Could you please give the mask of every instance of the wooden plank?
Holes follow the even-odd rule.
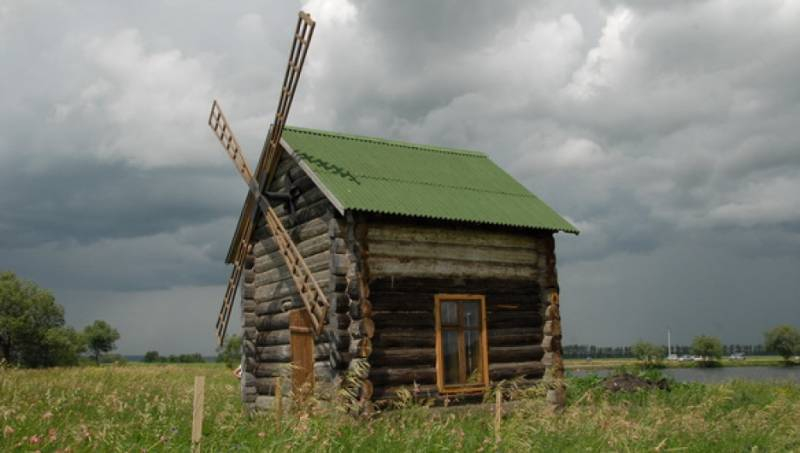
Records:
[[[293,392],[297,395],[303,394],[312,390],[314,383],[314,330],[309,313],[305,310],[295,310],[289,313],[290,317],[291,347],[292,369],[292,386]]]
[[[194,385],[193,413],[192,422],[192,433],[191,438],[193,446],[196,448],[200,442],[202,437],[202,431],[204,407],[204,400],[205,376],[195,376]]]
[[[328,231],[328,221],[318,217],[314,217],[308,221],[294,226],[289,232],[290,236],[295,243],[299,244],[309,239],[314,238]],[[252,254],[257,258],[264,255],[278,250],[278,247],[273,238],[270,237],[260,240],[254,244]]]
[[[438,259],[428,258],[410,258],[370,256],[369,263],[371,276],[377,278],[386,276],[403,277],[438,277],[489,278],[527,280],[535,280],[540,272],[538,266],[526,265],[515,265],[496,263],[477,262],[466,260]]]
[[[301,242],[295,243],[302,256],[307,259],[320,253],[330,251],[330,240],[325,233],[320,234],[306,239]],[[255,258],[253,267],[251,272],[255,275],[257,273],[261,273],[265,271],[283,266],[285,266],[285,262],[281,254],[277,250],[273,252],[260,255]],[[252,281],[247,279],[244,281]]]
[[[370,257],[424,258],[443,259],[489,263],[538,265],[539,257],[537,252],[528,248],[512,247],[503,247],[484,245],[466,245],[459,243],[416,242],[399,240],[382,240],[378,241],[371,239],[369,243],[370,249]]]
[[[427,226],[372,222],[369,226],[368,239],[370,243],[381,241],[405,241],[419,243],[426,243],[430,242],[442,244],[489,246],[504,248],[527,248],[535,251],[544,250],[546,238],[533,232],[526,231],[514,232],[488,230],[479,226],[453,225],[443,228],[439,225]]]

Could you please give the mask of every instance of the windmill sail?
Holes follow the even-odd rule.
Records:
[[[263,215],[308,312],[317,335],[321,332],[326,318],[329,303],[282,223],[262,193],[262,189],[273,174],[280,157],[279,145],[312,37],[315,25],[309,14],[300,11],[273,125],[270,129],[262,158],[253,175],[241,154],[241,150],[218,104],[214,101],[208,123],[221,142],[248,186],[249,191],[244,210],[251,215],[253,220],[259,215]],[[252,221],[246,225],[232,261],[234,266],[227,287],[216,325],[217,341],[222,345],[226,333],[245,259],[249,253],[254,226]]]

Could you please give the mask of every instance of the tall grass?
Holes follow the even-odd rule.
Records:
[[[304,410],[286,416],[278,429],[271,413],[251,416],[244,413],[238,398],[238,383],[227,369],[214,365],[179,365],[137,366],[43,370],[0,370],[0,451],[189,451],[193,376],[206,375],[206,405],[203,445],[204,451],[519,451],[755,451],[800,451],[800,385],[739,382],[721,385],[673,384],[671,391],[650,390],[624,394],[607,394],[596,377],[573,378],[568,383],[568,407],[560,416],[552,413],[536,389],[515,391],[512,382],[503,388],[514,397],[500,426],[500,443],[496,445],[493,416],[485,407],[457,410],[426,407],[409,396],[397,409],[378,413],[369,418],[354,418],[335,404],[312,400]]]

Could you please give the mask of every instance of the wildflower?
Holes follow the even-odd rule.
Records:
[[[42,419],[44,420],[48,420],[52,418],[53,417],[53,413],[49,411],[47,412],[46,412],[42,415]]]
[[[262,431],[263,432],[259,432],[258,435],[259,438],[264,438],[266,437],[266,433]]]
[[[32,445],[37,445],[41,442],[41,438],[40,437],[36,435],[32,435],[29,439],[29,443]]]
[[[10,426],[6,425],[3,430],[3,437],[7,437],[12,435],[15,431],[15,429]]]
[[[48,431],[48,437],[50,442],[53,442],[57,440],[57,430],[54,428],[50,428]]]

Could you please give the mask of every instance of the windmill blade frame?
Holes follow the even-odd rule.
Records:
[[[234,267],[230,276],[216,325],[216,333],[219,346],[223,344],[245,260],[252,247],[250,243],[254,229],[253,224],[259,213],[263,215],[284,259],[303,302],[310,315],[315,332],[321,334],[330,304],[311,273],[288,233],[261,190],[272,176],[280,157],[279,143],[292,103],[316,24],[308,13],[300,11],[296,27],[273,125],[269,130],[267,140],[255,174],[250,171],[238,142],[232,132],[218,102],[214,100],[209,118],[209,124],[248,186],[249,192],[244,208],[250,220],[245,227],[233,259]]]

